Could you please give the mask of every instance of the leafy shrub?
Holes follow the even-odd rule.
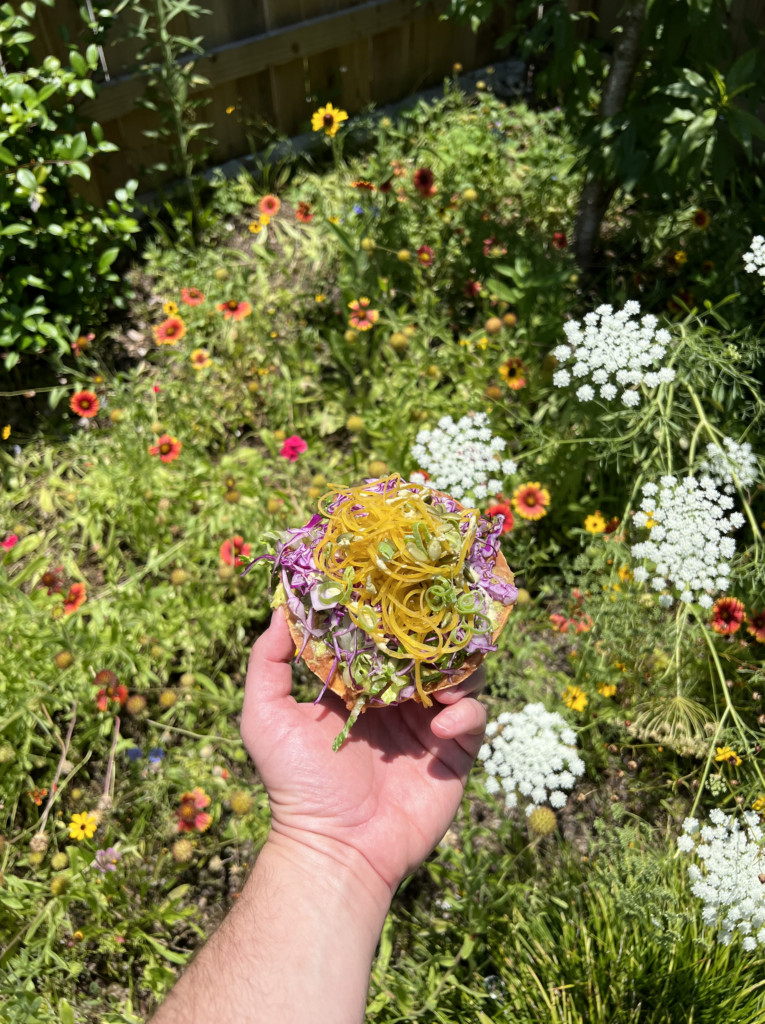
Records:
[[[120,277],[112,267],[139,227],[129,211],[137,183],[130,181],[101,210],[76,193],[78,179],[90,180],[90,163],[97,154],[112,152],[118,147],[104,139],[102,128],[93,122],[88,133],[80,124],[75,110],[78,97],[95,97],[92,75],[98,60],[97,46],[90,44],[84,54],[73,48],[66,67],[55,56],[47,56],[38,67],[30,63],[31,25],[37,5],[27,1],[18,9],[7,3],[0,8],[0,46],[6,71],[0,78],[0,237],[2,241],[2,304],[0,308],[0,346],[4,351],[5,370],[11,370],[25,354],[45,353],[46,359],[66,353],[81,328],[103,319],[105,304],[119,299]],[[50,7],[55,0],[42,0]]]

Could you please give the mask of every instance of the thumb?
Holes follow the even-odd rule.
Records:
[[[279,608],[273,613],[269,627],[258,639],[253,646],[249,661],[246,682],[243,712],[245,716],[257,705],[290,696],[292,685],[292,672],[290,663],[295,654],[295,646],[291,636],[283,609]]]

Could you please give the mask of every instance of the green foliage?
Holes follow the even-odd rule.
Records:
[[[98,64],[97,46],[91,44],[83,54],[73,47],[65,67],[54,56],[45,57],[38,66],[31,63],[32,24],[37,4],[27,1],[19,6],[4,4],[0,10],[0,45],[5,70],[0,79],[0,238],[2,242],[2,307],[0,311],[0,341],[5,369],[11,371],[20,359],[42,353],[52,361],[69,352],[76,335],[103,321],[105,305],[119,301],[122,290],[115,264],[139,226],[130,213],[136,183],[128,181],[101,210],[78,194],[78,182],[90,180],[90,163],[100,153],[113,152],[117,147],[105,140],[99,124],[83,125],[76,113],[77,99],[95,97],[92,75]]]
[[[755,200],[762,188],[762,143],[765,138],[765,125],[758,113],[765,80],[759,40],[741,54],[735,54],[731,33],[730,3],[725,0],[681,0],[673,4],[647,3],[639,34],[636,67],[617,110],[605,117],[602,107],[606,78],[614,70],[626,12],[641,5],[622,5],[616,31],[608,41],[581,27],[596,16],[591,11],[575,11],[563,0],[525,0],[515,7],[516,25],[497,45],[515,44],[519,56],[533,65],[536,93],[546,103],[560,103],[566,111],[568,127],[576,136],[580,165],[588,178],[602,181],[609,192],[619,188],[655,210],[654,198],[664,207],[667,195],[684,202],[690,194],[710,185],[717,196],[738,195]],[[474,29],[491,15],[496,2],[452,0],[448,15],[471,22]]]
[[[196,58],[203,53],[202,37],[190,37],[177,32],[173,22],[196,18],[210,12],[189,0],[131,0],[129,7],[132,16],[127,35],[138,40],[137,69],[145,78],[147,88],[138,101],[141,106],[157,114],[157,126],[143,130],[146,136],[162,145],[169,157],[154,164],[153,169],[166,178],[168,172],[183,183],[187,208],[170,198],[163,200],[162,208],[170,222],[171,234],[177,241],[196,243],[205,225],[205,209],[201,201],[202,182],[195,173],[203,164],[211,142],[204,132],[213,126],[198,119],[212,97],[199,93],[209,82],[195,70]],[[151,220],[157,230],[166,231],[165,220],[154,214]]]

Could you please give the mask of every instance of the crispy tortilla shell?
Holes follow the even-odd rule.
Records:
[[[331,679],[326,680],[334,661],[334,654],[317,655],[313,641],[309,640],[303,653],[302,660],[323,683],[326,681],[329,688],[343,699],[349,709],[353,707],[359,694],[346,685],[339,671],[335,671]],[[427,684],[424,688],[427,693],[454,686],[472,674],[484,659],[485,655],[481,652],[473,652],[457,671],[433,683]],[[498,552],[493,574],[498,579],[510,584],[514,584],[514,576],[501,552]],[[492,635],[493,643],[497,640],[505,625],[514,605],[504,606],[495,601],[496,612],[498,620]],[[285,605],[284,610],[292,638],[298,651],[303,643],[303,635],[301,625]],[[419,693],[415,692],[409,699],[420,701]]]

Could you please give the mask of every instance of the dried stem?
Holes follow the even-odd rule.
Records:
[[[50,811],[57,796],[57,785],[66,760],[73,733],[76,720],[76,712],[77,702],[75,701],[72,708],[70,724],[62,747],[62,752],[57,767],[51,787],[51,791],[46,805],[43,811],[38,827],[38,833],[44,830]]]

